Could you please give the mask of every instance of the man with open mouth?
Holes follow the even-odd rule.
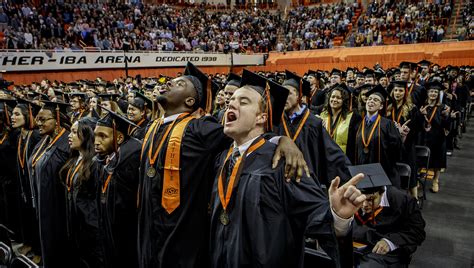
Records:
[[[303,267],[304,241],[305,235],[318,239],[319,243],[338,266],[349,267],[340,263],[341,259],[337,247],[336,237],[352,240],[348,233],[354,214],[362,204],[366,197],[354,186],[364,177],[360,173],[347,182],[344,186],[339,188],[340,178],[333,180],[329,188],[329,200],[317,180],[304,176],[299,183],[292,181],[286,184],[283,180],[285,171],[283,162],[273,169],[272,158],[276,149],[275,145],[265,140],[263,134],[281,120],[288,93],[287,89],[254,73],[244,70],[241,87],[235,92],[230,101],[224,126],[224,133],[235,141],[229,150],[221,154],[216,163],[216,167],[219,171],[214,182],[211,198],[211,235],[210,243],[211,267]],[[345,244],[351,246],[350,242]]]
[[[210,192],[214,175],[213,164],[218,153],[226,149],[232,142],[223,132],[223,126],[212,117],[206,116],[198,119],[193,116],[194,111],[203,110],[209,114],[212,106],[213,87],[207,76],[189,62],[184,75],[169,81],[167,86],[160,91],[158,101],[165,111],[164,118],[156,120],[150,125],[143,142],[138,201],[139,220],[138,243],[139,267],[208,267],[209,217],[208,213]],[[274,159],[276,164],[283,155],[288,161],[288,174],[294,173],[298,169],[299,175],[307,168],[301,153],[290,139],[281,136]],[[226,117],[231,123],[234,118],[232,113]]]

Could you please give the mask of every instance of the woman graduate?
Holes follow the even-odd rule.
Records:
[[[54,267],[67,267],[69,250],[67,241],[66,228],[64,185],[60,182],[59,171],[69,157],[69,152],[68,137],[70,126],[70,120],[67,114],[68,104],[57,102],[45,102],[43,106],[36,117],[36,122],[40,135],[44,136],[37,145],[28,161],[29,174],[34,182],[35,194],[35,200],[37,204],[37,213],[39,221],[39,227],[42,257],[43,266],[47,268]]]
[[[27,165],[27,160],[31,155],[35,147],[41,138],[39,131],[35,128],[34,117],[42,107],[26,100],[18,99],[18,103],[13,110],[11,120],[13,129],[20,129],[20,132],[17,144],[17,163],[20,192],[20,208],[21,230],[23,246],[19,248],[20,254],[27,255],[32,250],[32,260],[37,264],[41,261],[40,252],[40,245],[38,229],[38,224],[34,200],[33,189],[33,183]]]
[[[439,81],[432,81],[426,85],[428,92],[427,102],[419,109],[424,118],[423,127],[420,134],[420,143],[430,148],[430,155],[429,168],[434,171],[434,176],[431,191],[435,193],[439,192],[439,181],[440,171],[442,168],[446,168],[447,159],[446,158],[446,140],[445,129],[447,127],[449,112],[449,108],[440,103],[440,92],[445,88]]]
[[[0,100],[0,183],[0,224],[3,224],[16,233],[17,235],[20,231],[19,226],[18,203],[18,185],[16,165],[15,155],[16,151],[16,143],[19,132],[11,128],[11,113],[16,104],[15,100],[8,96],[4,96],[9,99],[3,99],[3,95]],[[19,237],[15,237],[15,239],[19,239]]]
[[[402,140],[398,129],[392,121],[382,116],[386,100],[388,94],[382,86],[378,85],[367,93],[368,99],[367,99],[365,115],[358,127],[355,144],[355,165],[374,163],[381,163],[381,164],[394,186],[400,187],[400,181],[395,163],[400,159],[400,152],[402,144]]]
[[[149,122],[148,114],[153,114],[154,112],[152,112],[154,104],[153,101],[146,97],[138,91],[135,94],[135,96],[131,102],[129,102],[127,110],[127,118],[137,126],[133,126],[135,127],[130,126],[128,130],[128,135],[137,139],[141,141],[144,139],[146,132],[146,128]]]
[[[323,111],[320,115],[324,122],[325,127],[330,136],[339,146],[349,158],[352,163],[354,163],[355,137],[359,123],[361,119],[360,115],[352,111],[351,94],[350,90],[343,84],[338,84],[331,89]]]
[[[70,267],[102,267],[102,252],[99,243],[98,217],[96,197],[97,181],[90,175],[94,174],[94,167],[93,158],[95,154],[94,147],[94,130],[97,119],[90,117],[86,117],[77,121],[72,125],[68,140],[71,151],[71,156],[62,168],[60,172],[62,180],[65,185],[67,225],[68,229],[68,237],[71,242],[74,255],[71,262]]]
[[[411,169],[411,176],[409,181],[401,181],[401,188],[410,190],[411,195],[415,198],[417,198],[417,182],[416,177],[417,173],[416,160],[416,152],[415,147],[420,129],[423,119],[417,107],[412,103],[410,94],[408,94],[407,83],[404,81],[392,81],[388,88],[391,96],[394,101],[394,103],[389,104],[387,110],[387,118],[391,119],[399,130],[403,143],[402,153],[400,161],[409,165]]]

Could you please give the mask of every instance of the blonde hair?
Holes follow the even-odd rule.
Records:
[[[408,117],[411,110],[413,109],[414,105],[412,101],[412,99],[409,93],[405,90],[405,94],[403,103],[401,107],[402,115],[402,117],[406,118]],[[390,103],[387,108],[387,116],[391,116],[392,110],[396,104]],[[393,99],[393,91],[394,93],[393,89],[390,94],[390,95]]]

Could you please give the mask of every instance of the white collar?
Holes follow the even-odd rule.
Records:
[[[380,206],[385,207],[390,207],[390,206],[387,195],[387,188],[388,187],[384,186],[384,193],[382,194]]]
[[[165,124],[169,122],[171,122],[178,118],[181,114],[182,114],[184,113],[180,113],[176,114],[165,117],[164,118],[163,124]]]
[[[239,151],[240,155],[243,155],[245,152],[256,139],[260,137],[261,136],[258,136],[250,140],[239,146],[238,147],[234,141],[234,148],[236,148],[237,147]]]

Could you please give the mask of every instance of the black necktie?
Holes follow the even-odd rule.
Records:
[[[226,183],[227,184],[232,173],[232,171],[237,161],[240,156],[240,152],[238,148],[239,147],[234,147],[232,153],[232,154],[229,160],[229,165],[227,170]]]

